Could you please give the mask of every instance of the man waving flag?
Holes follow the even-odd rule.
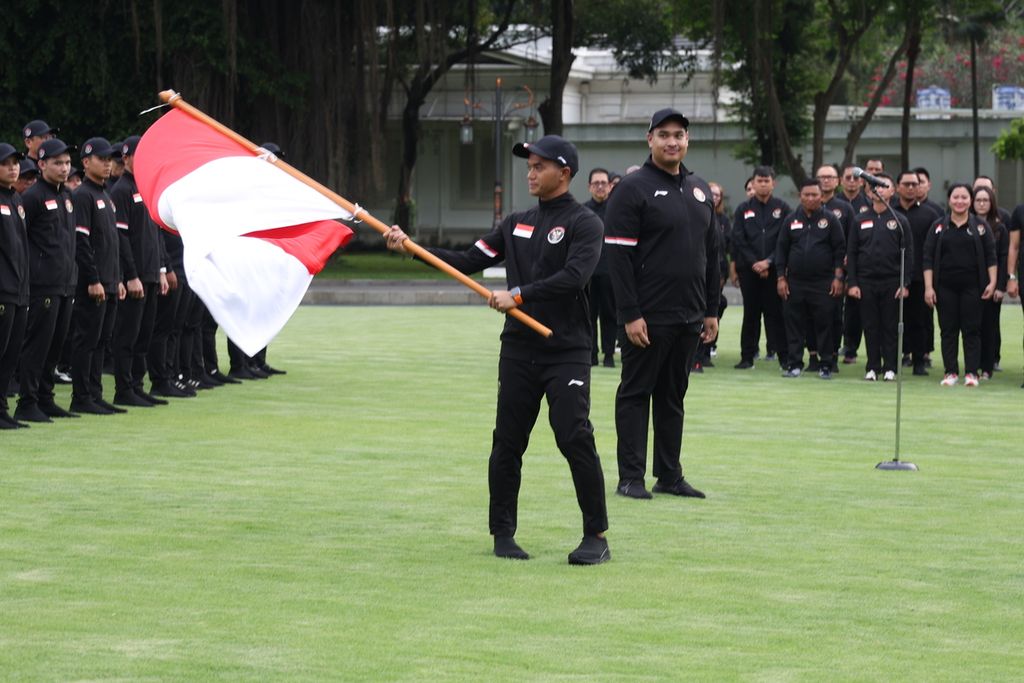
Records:
[[[352,230],[336,221],[352,219],[352,214],[313,188],[276,166],[270,153],[259,155],[214,128],[175,108],[160,118],[143,136],[136,150],[135,173],[139,191],[153,219],[164,228],[180,234],[184,245],[184,267],[190,284],[231,339],[248,355],[254,355],[279,332],[301,302],[314,274],[320,272],[333,252],[352,238]]]

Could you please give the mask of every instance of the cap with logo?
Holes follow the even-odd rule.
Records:
[[[113,151],[109,141],[101,137],[94,137],[85,141],[81,147],[81,157],[84,158],[88,156],[112,157]]]
[[[652,116],[648,131],[650,132],[670,120],[675,120],[679,122],[684,129],[688,130],[689,124],[688,118],[679,111],[673,108],[664,108],[655,112]]]
[[[23,157],[20,161],[20,167],[19,178],[27,176],[38,175],[39,171],[35,163],[29,157]]]
[[[75,146],[70,146],[57,138],[52,138],[43,142],[38,149],[38,160],[42,160],[51,158],[67,152],[72,152],[76,150]]]
[[[142,137],[138,135],[133,135],[126,138],[119,146],[119,153],[122,155],[134,155],[137,147]]]
[[[39,120],[33,120],[24,126],[22,131],[25,138],[26,138],[48,134],[55,134],[59,133],[59,129],[50,127],[45,121]]]
[[[579,167],[578,154],[574,145],[558,135],[547,135],[532,143],[517,143],[513,148],[513,154],[518,157],[528,158],[531,154],[535,154],[545,159],[555,161],[564,166],[569,168],[571,177],[575,176]]]
[[[19,160],[24,159],[24,154],[20,152],[14,147],[7,143],[0,143],[0,161],[4,161],[13,156]]]

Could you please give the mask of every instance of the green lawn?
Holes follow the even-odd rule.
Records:
[[[331,279],[411,280],[419,279],[448,280],[449,276],[435,269],[413,260],[403,255],[388,251],[346,252],[339,250],[317,277]]]
[[[535,558],[520,563],[492,558],[486,524],[486,464],[493,421],[499,317],[484,307],[303,307],[271,347],[269,360],[289,375],[217,390],[161,408],[0,433],[0,680],[180,680],[557,681],[562,680],[975,681],[1020,680],[1024,666],[1024,474],[1020,424],[1022,317],[1018,308],[1004,314],[1004,371],[977,390],[938,387],[939,376],[907,379],[904,394],[904,455],[922,468],[918,473],[875,471],[877,461],[891,457],[895,386],[862,382],[863,369],[845,366],[836,381],[784,380],[766,363],[747,373],[730,369],[738,355],[739,310],[727,311],[719,366],[692,379],[683,460],[688,478],[710,496],[703,501],[659,497],[641,502],[609,495],[611,562],[598,567],[569,567],[565,556],[580,539],[580,520],[567,470],[542,416],[525,460],[518,540]],[[616,372],[597,367],[593,380],[593,418],[610,494],[615,484],[613,409]]]

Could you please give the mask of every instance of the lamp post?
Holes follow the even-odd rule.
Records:
[[[496,80],[493,110],[494,124],[494,139],[495,159],[493,201],[493,226],[498,225],[503,218],[503,140],[506,115],[518,109],[530,109],[530,114],[524,123],[526,143],[533,142],[536,138],[539,123],[534,115],[534,93],[528,86],[521,86],[527,93],[527,102],[512,102],[506,105],[503,99],[502,78]],[[460,124],[459,137],[461,145],[473,145],[472,109],[482,108],[480,104],[472,102],[468,97],[464,99],[466,112]]]

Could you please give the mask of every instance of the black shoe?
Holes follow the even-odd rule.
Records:
[[[39,406],[35,404],[30,404],[18,407],[14,414],[15,421],[22,421],[44,423],[52,423],[53,421],[47,414],[43,412]]]
[[[115,393],[113,404],[134,407],[144,407],[149,408],[153,407],[153,404],[145,400],[133,391],[126,392]]]
[[[832,372],[830,367],[825,366],[819,368],[818,375],[820,379],[827,380],[832,380]]]
[[[215,369],[206,373],[216,380],[224,384],[240,384],[241,381],[230,377],[222,373],[219,370]]]
[[[775,352],[768,352],[763,360],[768,361],[773,361],[777,360],[778,356]]]
[[[908,354],[902,356],[901,363],[902,367],[913,367],[913,362],[911,356]]]
[[[106,408],[98,404],[90,398],[72,398],[70,406],[71,411],[77,413],[100,415],[111,415],[115,412]]]
[[[134,390],[135,394],[144,401],[152,405],[168,405],[169,403],[167,400],[154,396],[146,392],[141,387],[136,387]]]
[[[152,395],[173,398],[187,398],[192,396],[177,387],[177,382],[159,382],[152,385],[150,394]]]
[[[656,493],[665,493],[678,496],[700,498],[706,498],[705,494],[689,485],[684,478],[681,478],[673,484],[666,485],[659,481],[653,486],[652,491]]]
[[[38,404],[43,413],[52,418],[79,418],[80,415],[65,410],[54,403],[49,403],[46,402]]]
[[[216,387],[222,386],[226,383],[222,379],[209,374],[204,372],[201,375],[199,379],[201,384],[205,384],[215,388]]]
[[[614,357],[609,355],[604,357],[603,364],[604,367],[612,368],[616,367]]]
[[[257,366],[259,370],[268,375],[283,375],[287,374],[287,371],[278,369],[268,365],[267,363]]]
[[[715,367],[715,365],[713,361],[708,357],[702,362],[703,366],[707,368],[711,367]]]
[[[742,370],[754,368],[754,363],[749,360],[742,360],[734,366],[734,369]]]
[[[809,360],[806,369],[809,372],[817,372],[820,368],[820,361],[818,355],[813,355],[809,357]]]
[[[508,559],[527,560],[530,558],[529,554],[525,551],[517,544],[512,536],[494,536],[494,552],[495,556]]]
[[[702,366],[701,363],[697,362],[698,363],[694,363],[691,369],[692,374],[693,373],[703,373],[704,371]]]
[[[126,409],[115,406],[101,398],[94,398],[93,400],[97,405],[101,407],[109,410],[115,414],[123,414],[128,412]],[[147,405],[146,407],[151,407]]]
[[[5,409],[0,412],[0,429],[11,430],[22,428],[28,428],[30,425],[20,422],[10,415]]]
[[[624,480],[619,483],[616,490],[616,494],[621,496],[644,500],[653,498],[650,492],[646,490],[643,480]]]
[[[228,374],[228,377],[238,381],[255,379],[255,377],[247,367],[240,367],[236,368],[232,368]]]
[[[916,376],[928,376],[929,374],[923,362],[919,362],[914,364],[912,374]]]
[[[176,388],[180,391],[184,393],[185,397],[195,397],[197,394],[195,390],[188,383],[183,380],[179,379],[173,383]]]
[[[257,366],[252,365],[247,368],[250,374],[256,379],[266,379],[270,377],[270,375]]]
[[[207,390],[215,388],[222,385],[211,382],[206,379],[207,375],[204,374],[195,379],[189,381],[190,386],[197,390]]]
[[[611,559],[610,552],[606,538],[589,535],[585,535],[577,548],[568,555],[568,563],[572,565],[596,565],[607,561]]]

